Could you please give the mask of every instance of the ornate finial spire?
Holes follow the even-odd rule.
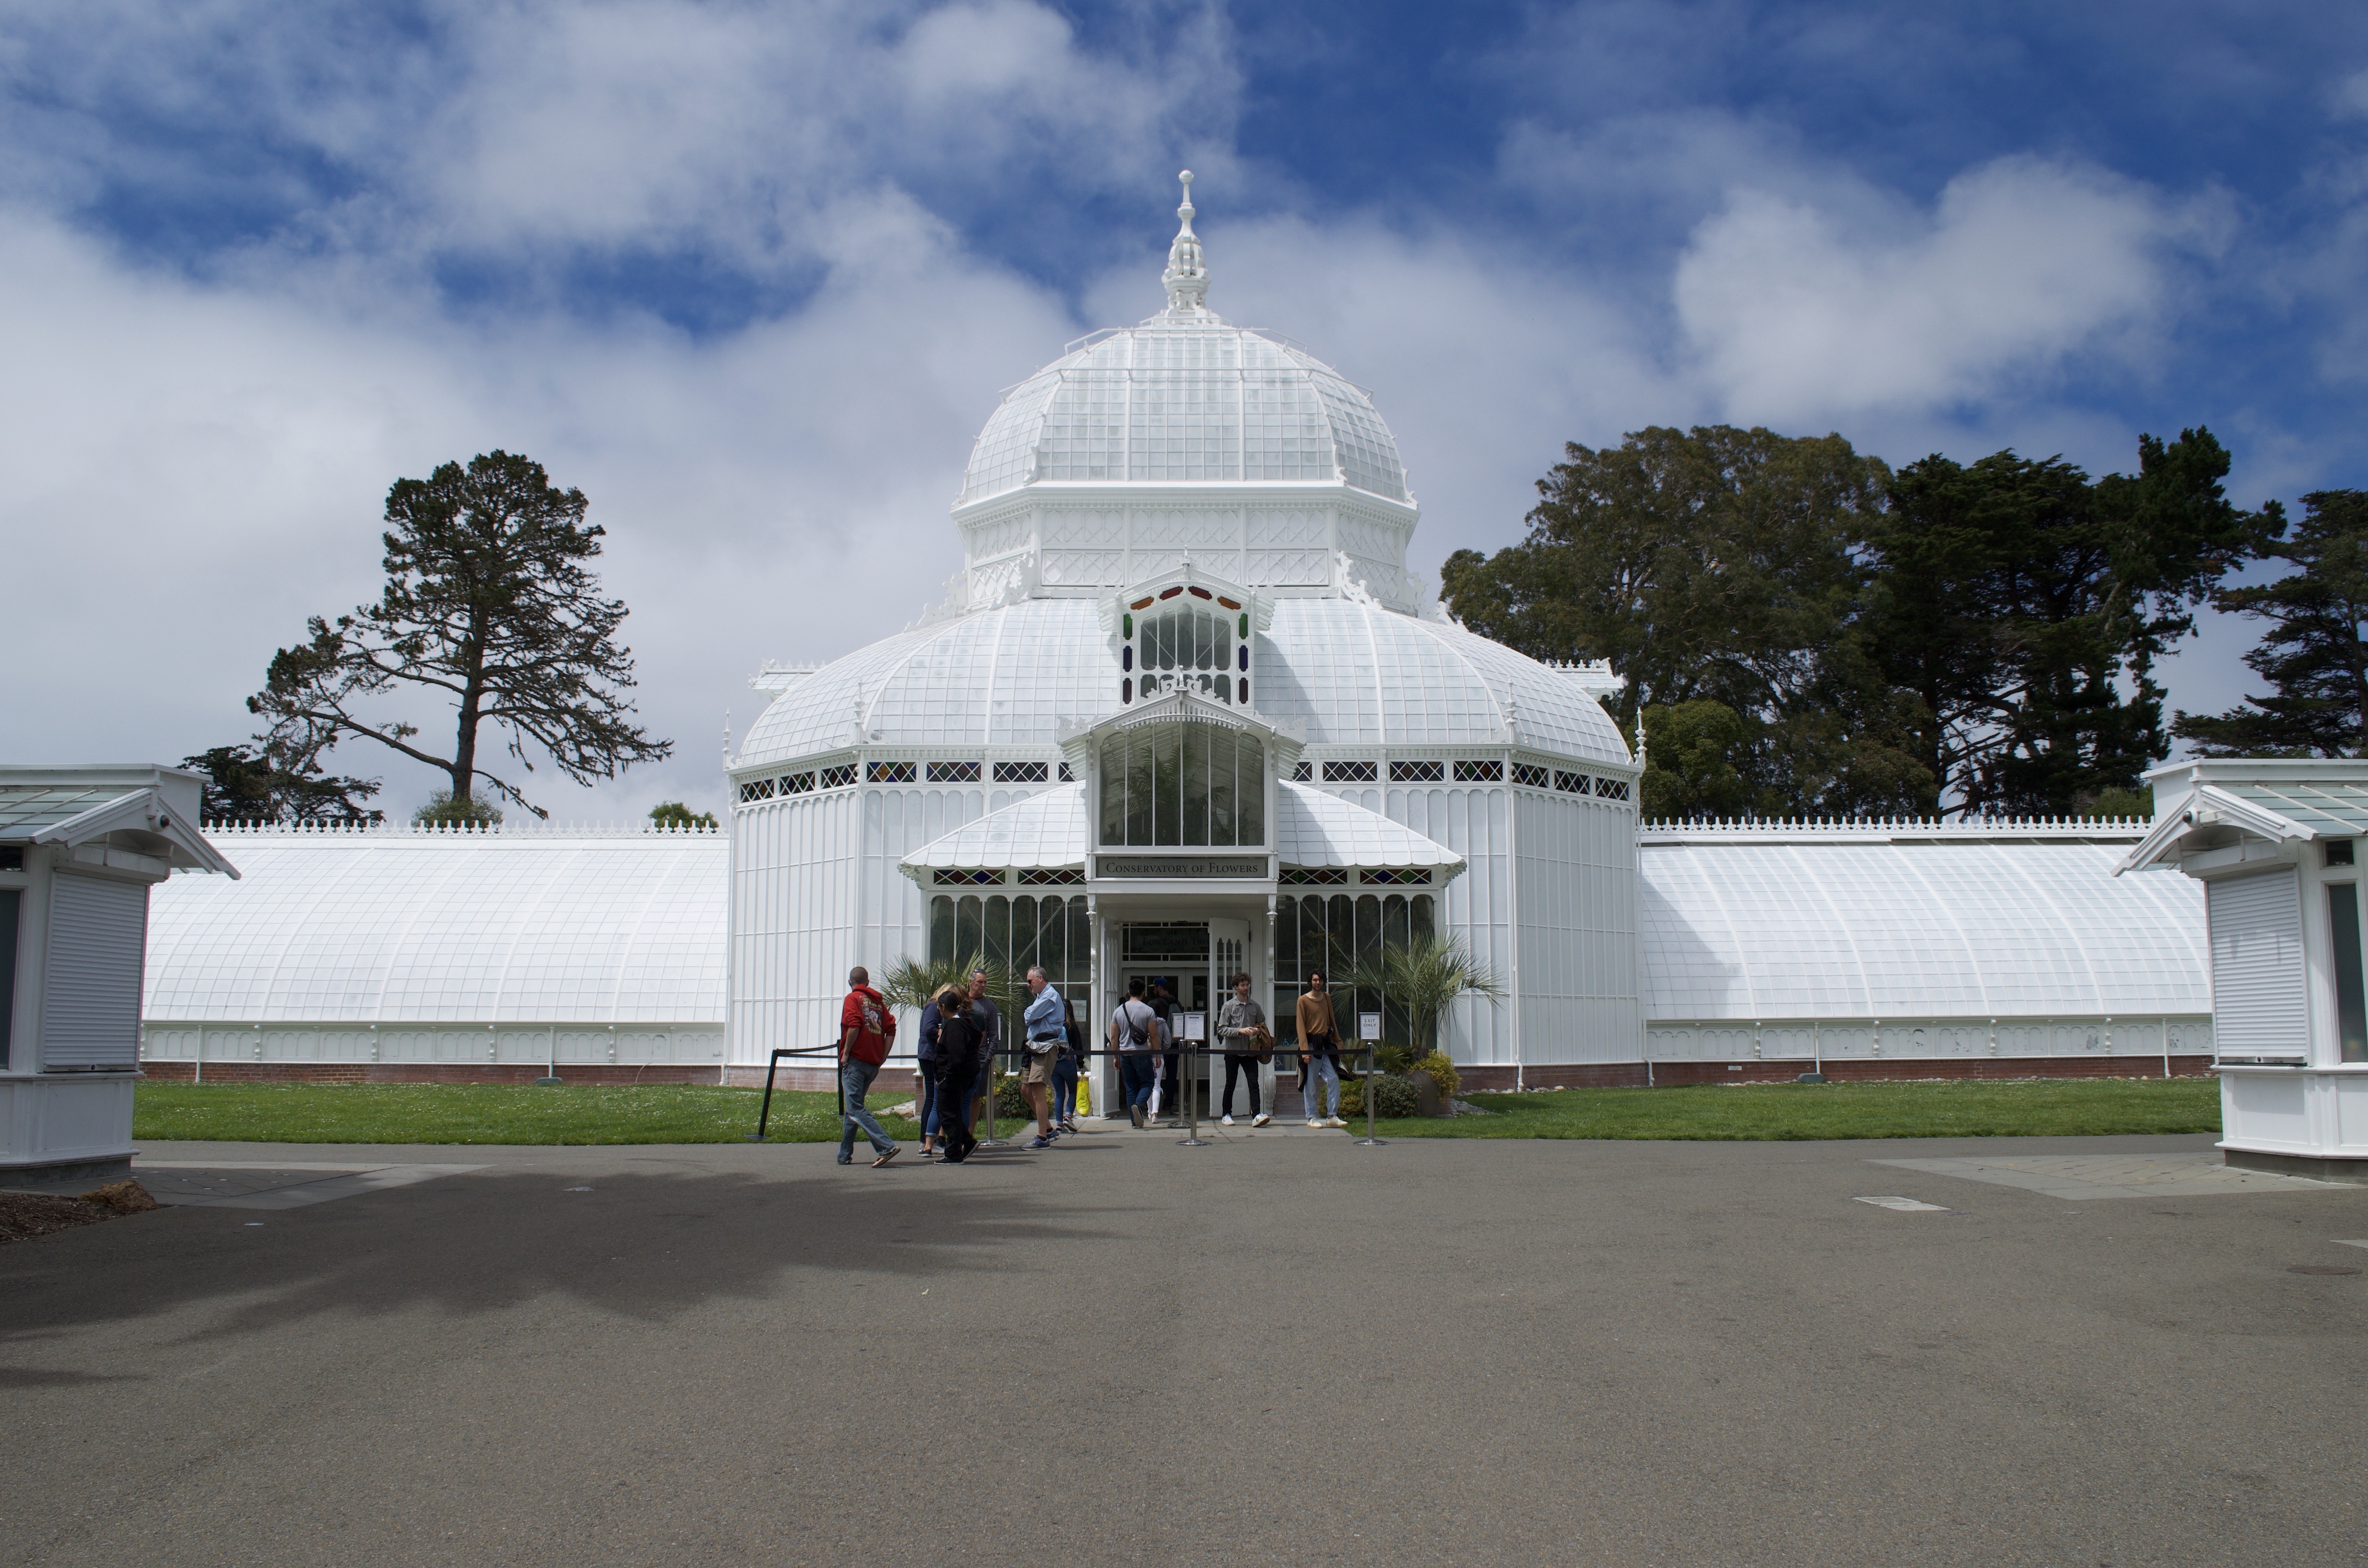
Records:
[[[1208,280],[1201,244],[1190,225],[1195,210],[1190,199],[1191,171],[1184,170],[1178,176],[1183,187],[1183,196],[1178,212],[1181,226],[1171,245],[1167,266],[1161,278],[1167,290],[1168,312],[1173,316],[1202,313]]]

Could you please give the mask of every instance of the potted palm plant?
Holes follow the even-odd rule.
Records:
[[[1415,1061],[1409,1074],[1429,1077],[1443,1108],[1461,1086],[1451,1062],[1437,1048],[1439,1018],[1450,1003],[1467,994],[1486,997],[1494,1005],[1506,994],[1502,983],[1474,957],[1461,936],[1421,932],[1403,945],[1388,947],[1357,964],[1344,978],[1360,993],[1375,992],[1404,1009],[1411,1026]]]

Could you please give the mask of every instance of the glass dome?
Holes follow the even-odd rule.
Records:
[[[1094,334],[1006,394],[974,446],[956,509],[1037,483],[1332,483],[1411,506],[1395,442],[1365,392],[1295,346],[1227,323],[1205,307],[1208,276],[1201,243],[1191,230],[1190,174],[1185,171],[1179,225],[1163,277],[1168,308],[1135,327]]]
[[[1310,355],[1256,331],[1229,324],[1203,311],[1181,322],[1171,310],[1133,329],[1117,329],[1089,339],[1008,393],[978,437],[957,505],[967,506],[1037,483],[1145,483],[1315,482],[1339,483],[1395,502],[1412,504],[1395,443],[1367,394]]]

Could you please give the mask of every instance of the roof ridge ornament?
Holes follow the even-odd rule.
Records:
[[[1208,278],[1201,245],[1190,224],[1196,210],[1190,199],[1191,170],[1179,172],[1183,198],[1178,210],[1180,228],[1172,242],[1162,280],[1167,293],[1167,318],[1173,320],[1195,320],[1208,315],[1205,304]]]

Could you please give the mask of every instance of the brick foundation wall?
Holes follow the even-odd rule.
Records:
[[[204,1065],[203,1083],[440,1084],[530,1085],[548,1070],[543,1064],[442,1063],[245,1062],[208,1061]],[[564,1084],[574,1085],[715,1085],[719,1071],[713,1066],[664,1064],[643,1066],[562,1064],[559,1074]],[[192,1062],[154,1061],[142,1063],[142,1076],[153,1081],[188,1083],[199,1078]]]
[[[2014,1057],[1828,1060],[1821,1067],[1826,1077],[1835,1082],[1984,1079],[2163,1077],[2162,1056],[2124,1056],[2066,1058]],[[1792,1082],[1816,1065],[1811,1062],[1755,1060],[1733,1063],[1713,1061],[1658,1062],[1651,1064],[1649,1083],[1656,1087],[1704,1084]],[[1647,1068],[1643,1062],[1531,1066],[1520,1073],[1520,1082],[1529,1088],[1648,1086]],[[1459,1066],[1458,1074],[1465,1090],[1509,1090],[1516,1086],[1515,1068],[1492,1066]],[[2173,1054],[2169,1059],[2171,1076],[2213,1076],[2211,1056]]]

